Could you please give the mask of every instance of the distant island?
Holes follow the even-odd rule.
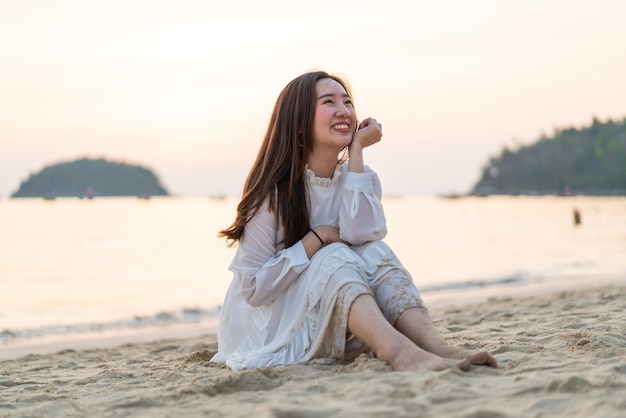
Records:
[[[85,158],[72,161],[64,162],[45,167],[40,172],[30,175],[28,179],[21,183],[18,191],[11,195],[11,197],[42,197],[46,198],[65,197],[123,196],[136,196],[140,197],[165,196],[169,194],[152,171],[146,168],[121,162],[108,161],[104,159],[92,159]]]
[[[568,195],[572,194],[593,195],[626,195],[626,117],[620,121],[608,120],[605,124],[594,118],[590,126],[579,129],[571,128],[555,130],[553,137],[543,136],[534,144],[511,150],[505,147],[499,156],[491,158],[483,167],[481,177],[470,193],[472,195],[506,194],[511,195],[536,195],[551,194]]]

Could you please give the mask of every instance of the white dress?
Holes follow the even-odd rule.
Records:
[[[347,316],[351,303],[361,294],[374,294],[381,277],[396,276],[404,286],[413,287],[406,294],[411,296],[401,304],[411,306],[423,304],[409,276],[388,246],[380,241],[386,234],[386,224],[381,199],[382,190],[378,176],[368,167],[365,173],[348,172],[346,163],[338,165],[332,179],[315,177],[314,173],[307,169],[307,175],[312,227],[324,224],[339,227],[341,238],[352,245],[334,243],[323,247],[309,259],[300,240],[287,249],[282,246],[283,231],[274,213],[269,212],[267,200],[248,223],[230,268],[234,276],[221,309],[218,332],[218,353],[212,358],[213,362],[224,362],[233,370],[305,362],[315,358],[342,359],[346,349]],[[406,306],[397,307],[397,295],[381,290],[379,304],[391,303],[393,312],[383,311],[392,322]]]

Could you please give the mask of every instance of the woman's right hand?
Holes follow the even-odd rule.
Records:
[[[310,232],[305,235],[302,240],[305,250],[309,259],[324,246],[336,242],[340,242],[350,246],[350,243],[342,240],[340,236],[339,228],[328,225],[318,225],[311,229],[315,233]]]
[[[351,145],[351,151],[354,151],[355,146],[362,149],[372,145],[380,141],[382,137],[382,125],[372,118],[367,118],[360,123],[357,130],[355,131]]]

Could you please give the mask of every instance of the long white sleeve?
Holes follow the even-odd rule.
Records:
[[[381,201],[382,189],[378,175],[367,167],[366,172],[362,173],[344,172],[345,179],[343,183],[342,202],[339,217],[340,236],[344,240],[354,245],[359,245],[369,241],[380,240],[387,236],[386,221]]]
[[[267,200],[246,226],[243,237],[240,241],[236,254],[229,268],[240,282],[242,295],[248,304],[255,307],[261,306],[272,301],[293,283],[309,264],[309,260],[301,240],[288,248],[280,249],[279,243],[282,239],[279,235],[277,222],[275,214],[269,211]]]

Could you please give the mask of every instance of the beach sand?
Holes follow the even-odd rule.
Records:
[[[480,304],[433,309],[431,313],[442,333],[453,344],[474,350],[485,349],[495,354],[500,364],[500,369],[473,366],[469,372],[450,370],[439,372],[394,372],[384,363],[364,354],[353,362],[344,364],[302,364],[236,372],[209,362],[216,349],[215,335],[132,343],[115,346],[30,355],[0,362],[0,417],[356,417],[626,417],[626,285],[614,285],[521,298],[496,298]]]

